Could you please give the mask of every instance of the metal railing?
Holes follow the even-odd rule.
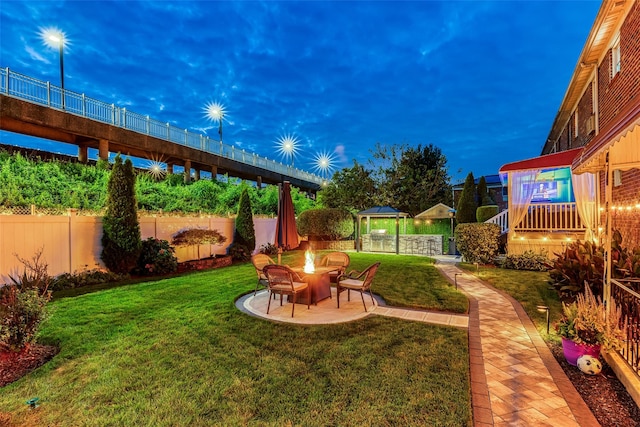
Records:
[[[617,306],[621,309],[622,319],[626,324],[627,335],[625,341],[624,347],[619,353],[628,364],[638,377],[640,377],[640,279],[611,279],[611,294]]]
[[[12,71],[8,68],[0,68],[0,92],[7,95],[83,117],[168,141],[234,160],[241,163],[261,168],[316,184],[321,185],[325,179],[319,176],[243,150],[238,150],[234,146],[225,144],[220,141],[212,140],[207,136],[176,127],[137,113],[129,111],[125,108],[94,99],[78,93],[63,89],[48,82],[43,81]]]
[[[520,231],[538,231],[542,230],[549,231],[584,231],[585,227],[580,217],[575,203],[538,203],[530,205],[527,213],[520,223],[512,229]]]

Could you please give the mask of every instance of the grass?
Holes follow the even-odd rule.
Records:
[[[467,335],[465,330],[375,316],[344,324],[307,326],[275,323],[245,315],[235,308],[233,299],[255,288],[255,271],[249,263],[162,280],[122,286],[52,302],[53,314],[43,328],[39,342],[59,344],[61,352],[46,365],[22,379],[5,387],[0,394],[0,408],[11,413],[15,425],[144,425],[165,426],[188,425],[256,425],[267,426],[294,425],[426,425],[459,426],[471,424]],[[376,260],[383,261],[373,286],[389,303],[463,311],[467,305],[424,258],[352,253],[352,267],[360,270]],[[26,400],[37,395],[43,404],[35,411],[27,409]],[[293,265],[301,254],[287,254],[282,261]]]
[[[554,331],[553,326],[562,316],[562,305],[557,293],[549,283],[549,272],[514,270],[480,266],[477,270],[473,264],[461,264],[460,267],[474,274],[478,277],[510,295],[521,304],[543,338],[552,341],[560,341]],[[546,313],[537,309],[539,305],[549,306],[550,312],[550,321],[551,325],[549,337],[546,332]]]

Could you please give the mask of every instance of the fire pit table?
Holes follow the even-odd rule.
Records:
[[[331,297],[331,290],[329,273],[339,270],[337,268],[329,266],[327,267],[315,267],[315,271],[311,273],[305,272],[303,267],[295,267],[290,269],[297,273],[304,282],[308,283],[311,288],[311,303],[317,306],[317,302]],[[307,296],[304,292],[296,297],[296,302],[302,304],[307,304]]]

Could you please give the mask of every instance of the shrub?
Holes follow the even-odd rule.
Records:
[[[64,273],[55,277],[52,281],[51,286],[51,291],[57,291],[66,289],[70,289],[98,284],[121,281],[129,278],[130,276],[97,269],[92,269],[79,272],[69,273]]]
[[[478,205],[481,206],[494,205],[495,203],[491,197],[488,191],[485,177],[481,176],[479,180],[476,188],[477,192],[477,197]]]
[[[530,250],[523,252],[523,254],[515,255],[507,255],[501,267],[507,269],[537,271],[547,271],[549,268],[549,261],[547,257],[544,253],[536,253]]]
[[[476,187],[475,187],[473,174],[470,172],[466,178],[465,182],[458,204],[456,212],[456,220],[458,224],[467,223],[476,223],[476,210],[477,206],[475,198],[476,198]]]
[[[468,224],[459,224],[455,230],[455,235],[456,247],[467,262],[491,263],[498,252],[500,229],[499,225],[487,223],[470,223]]]
[[[162,240],[151,237],[142,242],[142,248],[137,263],[136,273],[143,275],[159,275],[171,273],[177,271],[177,259],[174,255],[175,251],[166,240]]]
[[[297,227],[300,234],[309,236],[309,240],[341,240],[350,237],[354,232],[354,223],[352,215],[348,210],[339,208],[323,208],[321,209],[312,209],[301,213],[297,221]]]
[[[278,253],[278,248],[276,245],[269,243],[260,246],[259,251],[262,254],[271,255],[271,256],[279,254]]]
[[[109,179],[107,189],[107,209],[103,221],[102,251],[101,258],[109,270],[118,273],[128,273],[136,265],[141,249],[140,229],[137,214],[137,206],[135,194],[135,175],[131,160],[127,159],[123,165],[121,157],[117,155]]]
[[[251,252],[246,245],[238,244],[234,242],[229,247],[228,252],[230,256],[231,256],[233,260],[242,261],[247,261],[251,259]]]
[[[218,230],[213,230],[194,228],[181,230],[172,237],[172,244],[175,246],[197,246],[197,256],[200,260],[200,250],[199,246],[207,244],[212,245],[220,245],[226,242],[227,238],[220,234]]]
[[[252,252],[255,248],[256,243],[251,204],[248,192],[246,188],[244,188],[241,194],[239,202],[238,213],[235,223],[235,228],[233,244],[244,246]]]
[[[477,222],[482,223],[493,217],[499,213],[499,207],[496,205],[487,205],[485,206],[481,206],[477,208],[476,213],[476,218]]]
[[[602,295],[603,289],[604,265],[604,247],[590,242],[578,240],[567,245],[563,253],[557,254],[550,272],[550,282],[563,299],[573,299],[578,294],[583,292],[587,283],[595,295]],[[619,231],[614,230],[612,238],[612,247],[611,254],[613,278],[633,278],[640,277],[640,248],[628,249],[622,247],[622,237]]]
[[[46,305],[51,297],[51,292],[48,288],[52,280],[47,271],[48,266],[42,259],[42,250],[40,249],[31,260],[17,259],[25,266],[22,276],[16,277],[10,276],[11,283],[0,287],[0,350],[7,351],[19,351],[34,340],[40,324],[47,316]]]

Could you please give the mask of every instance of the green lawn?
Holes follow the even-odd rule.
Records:
[[[155,426],[210,425],[303,425],[307,426],[418,425],[465,426],[471,423],[467,334],[464,330],[374,316],[346,324],[306,326],[274,323],[243,314],[234,307],[234,299],[255,288],[255,271],[250,263],[216,270],[104,290],[72,298],[61,298],[52,303],[53,314],[42,330],[40,342],[58,344],[62,351],[48,364],[0,391],[0,409],[11,414],[16,425],[151,425]],[[361,269],[378,260],[383,261],[372,288],[390,304],[465,312],[466,298],[454,291],[425,258],[350,253],[353,268]],[[35,411],[28,410],[24,402],[37,395],[43,404]],[[302,255],[296,252],[284,256],[284,263],[294,264]]]

